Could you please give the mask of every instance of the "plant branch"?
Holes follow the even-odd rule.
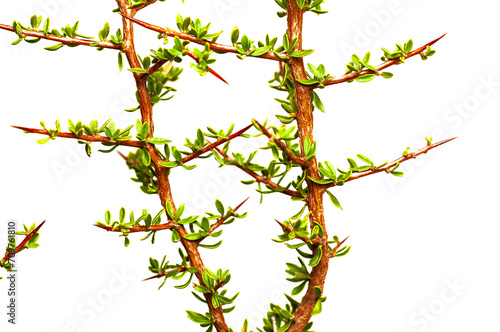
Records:
[[[231,135],[226,138],[222,138],[209,145],[182,158],[182,164],[183,164],[192,160],[207,152],[212,150],[218,146],[227,142],[239,136],[240,136],[250,128],[252,127],[252,125],[248,125],[248,126],[235,133]]]
[[[50,34],[45,35],[43,32],[35,31],[31,31],[22,29],[23,35],[33,37],[54,41],[59,42],[64,44],[77,45],[81,45],[95,47],[99,47],[111,49],[115,49],[120,50],[121,48],[120,46],[111,42],[107,41],[101,41],[78,38],[61,37]],[[14,28],[11,26],[3,24],[0,24],[0,29],[2,29],[14,32]]]
[[[204,40],[197,39],[196,37],[189,34],[174,31],[167,28],[163,28],[159,26],[154,25],[120,13],[124,17],[146,28],[163,34],[169,37],[177,37],[181,39],[186,40],[202,45],[209,43],[210,49],[221,52],[226,52],[231,53],[240,54],[235,47],[231,46],[208,41]],[[278,58],[272,52],[268,52],[256,57],[257,58],[262,58],[271,60],[282,61]]]
[[[136,148],[144,147],[140,141],[134,140],[126,140],[124,141],[112,140],[108,137],[96,135],[92,136],[88,135],[81,135],[77,137],[73,133],[67,132],[59,132],[55,137],[69,138],[83,140],[91,142],[109,143],[110,144],[126,146],[133,147],[138,147]],[[26,132],[39,134],[46,135],[50,136],[49,131],[45,129],[37,129],[18,126],[11,126],[11,127],[22,130]]]
[[[363,75],[370,74],[376,74],[380,71],[396,64],[401,63],[401,59],[394,59],[386,61],[379,65],[375,67],[377,70],[377,72],[367,69],[360,72],[353,72],[346,75],[343,75],[337,78],[333,77],[327,80],[322,84],[326,86],[329,85],[337,84],[353,80]],[[430,42],[414,50],[407,54],[406,58],[410,58],[424,51],[427,47],[432,45],[438,41],[446,35],[446,33],[441,36]],[[319,87],[318,85],[314,85],[313,88]]]
[[[390,173],[391,169],[398,164],[408,160],[413,159],[422,154],[426,153],[430,150],[453,140],[458,137],[454,137],[449,139],[443,140],[439,142],[429,144],[425,147],[418,150],[414,152],[411,152],[399,158],[392,161],[392,162],[388,163],[382,167],[378,168],[374,166],[373,168],[365,171],[353,173],[345,182],[355,180],[367,176],[381,172],[385,172]],[[325,187],[329,188],[334,186],[334,184],[329,184]]]
[[[306,168],[309,167],[310,164],[304,159],[295,155],[291,149],[281,140],[274,137],[274,135],[269,132],[265,127],[258,122],[259,121],[254,120],[261,130],[264,135],[268,137],[270,141],[275,143],[285,154],[288,158],[290,160]]]
[[[3,261],[6,262],[12,257],[16,254],[25,249],[25,246],[28,242],[39,230],[43,225],[44,225],[45,221],[45,219],[41,224],[36,227],[33,231],[26,235],[22,242],[17,246],[16,245],[15,251],[14,253],[10,252],[7,252],[3,258]],[[4,265],[0,263],[0,267],[3,267]]]
[[[216,151],[223,156],[224,160],[229,162],[233,166],[237,167],[252,177],[258,182],[262,183],[271,187],[278,192],[288,195],[292,197],[303,198],[303,196],[297,191],[289,189],[282,190],[285,188],[280,186],[267,177],[262,176],[251,170],[247,167],[243,165],[239,165],[234,158],[227,156],[223,151],[218,148],[215,148]]]

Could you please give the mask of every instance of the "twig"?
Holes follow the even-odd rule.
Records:
[[[121,46],[108,41],[99,41],[80,38],[61,37],[50,34],[45,35],[43,32],[35,31],[31,31],[22,29],[23,35],[59,42],[65,44],[77,45],[81,45],[95,47],[99,47],[111,49],[115,49],[120,50]],[[14,32],[14,28],[11,26],[3,24],[0,24],[0,29],[2,29]]]
[[[7,252],[3,258],[4,262],[7,262],[11,257],[24,249],[26,244],[39,230],[44,224],[45,220],[31,232],[25,236],[24,240],[15,248],[15,253]],[[0,266],[3,267],[3,266],[0,262]]]
[[[308,167],[310,165],[307,161],[300,157],[296,156],[288,146],[283,142],[279,139],[275,138],[273,134],[272,134],[262,125],[258,122],[259,121],[254,120],[261,130],[264,135],[268,137],[270,141],[274,142],[285,154],[290,160],[304,167]]]
[[[370,175],[385,171],[386,172],[390,173],[390,169],[397,165],[399,163],[401,163],[410,159],[413,159],[422,154],[426,153],[430,150],[444,144],[457,138],[456,136],[452,138],[448,139],[435,143],[430,144],[425,147],[418,150],[414,152],[411,152],[406,155],[399,158],[379,168],[374,167],[371,169],[365,171],[353,173],[348,179],[343,182],[351,181],[357,179]],[[334,186],[334,184],[329,184],[325,187],[329,188]]]
[[[207,67],[210,73],[225,83],[229,85],[229,83],[210,67],[208,65]],[[199,63],[199,58],[193,52],[189,50],[187,54],[198,63]]]
[[[400,63],[401,60],[399,59],[388,60],[377,66],[376,65],[377,72],[367,69],[360,72],[356,72],[350,73],[346,75],[343,75],[337,78],[333,77],[327,80],[323,83],[325,86],[330,85],[337,84],[345,82],[356,79],[360,76],[368,74],[376,74],[380,71],[389,67],[396,64]],[[424,51],[427,47],[432,45],[438,41],[446,35],[446,33],[441,36],[430,42],[414,50],[407,54],[406,58],[410,58]],[[318,87],[315,84],[314,88]]]
[[[120,145],[132,147],[136,147],[140,148],[145,146],[139,141],[135,140],[131,140],[119,141],[117,140],[113,141],[107,137],[96,135],[92,136],[88,135],[81,135],[77,137],[73,133],[65,132],[61,132],[56,135],[56,137],[78,139],[93,142],[108,143],[116,145]],[[45,129],[37,129],[18,126],[11,126],[11,127],[22,130],[26,132],[47,135],[49,135],[49,131]]]

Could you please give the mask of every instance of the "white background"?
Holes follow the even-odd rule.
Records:
[[[332,261],[326,284],[324,314],[313,318],[315,331],[498,331],[499,294],[498,241],[498,139],[500,75],[497,64],[498,7],[485,0],[464,6],[452,1],[376,1],[326,1],[327,16],[306,15],[303,47],[317,49],[306,61],[317,65],[323,63],[332,75],[342,75],[353,51],[361,56],[369,50],[376,65],[381,46],[391,49],[411,37],[417,47],[448,31],[448,35],[434,46],[438,53],[425,63],[415,56],[404,65],[390,68],[394,78],[332,86],[318,91],[327,109],[326,114],[315,112],[315,137],[318,141],[318,158],[345,169],[347,158],[362,153],[379,163],[399,157],[406,147],[419,148],[425,145],[424,136],[460,138],[400,167],[407,174],[402,180],[382,173],[333,189],[345,210],[341,211],[325,201],[329,235],[350,236],[351,254]],[[6,324],[7,280],[0,281],[0,330],[23,331],[34,329],[44,332],[121,330],[200,331],[199,327],[187,319],[185,309],[205,312],[206,308],[185,290],[173,289],[171,280],[158,292],[159,281],[140,282],[151,274],[147,269],[149,256],[160,259],[165,253],[174,264],[179,258],[167,232],[158,235],[155,246],[135,235],[129,248],[123,247],[123,238],[92,226],[109,209],[116,218],[121,205],[139,214],[143,208],[154,214],[161,208],[156,196],[143,196],[118,153],[100,154],[96,143],[91,159],[83,155],[83,146],[62,138],[42,146],[34,142],[42,136],[23,134],[8,125],[38,127],[41,119],[52,129],[57,118],[66,127],[67,119],[102,122],[111,117],[121,129],[135,122],[138,113],[124,113],[121,109],[135,107],[132,73],[118,71],[116,51],[66,47],[54,53],[42,49],[52,43],[10,45],[16,35],[0,31],[1,88],[2,191],[0,245],[6,245],[7,220],[16,219],[20,224],[47,221],[41,231],[40,248],[23,252],[18,258],[18,325]],[[266,196],[261,206],[256,192],[238,182],[249,177],[229,169],[218,169],[214,159],[200,160],[195,171],[174,170],[172,184],[177,206],[185,202],[192,210],[213,211],[215,196],[233,207],[250,195],[251,199],[241,208],[250,216],[224,228],[224,243],[218,250],[202,252],[208,269],[231,269],[233,279],[228,286],[228,295],[240,290],[236,310],[226,317],[231,327],[238,332],[245,317],[249,317],[252,326],[259,326],[271,300],[284,305],[283,293],[295,286],[284,280],[285,261],[297,262],[292,251],[270,240],[281,231],[273,219],[284,220],[301,207],[284,196]],[[266,84],[278,66],[275,62],[257,59],[238,60],[234,55],[222,55],[212,67],[231,83],[227,86],[211,76],[201,77],[188,67],[189,58],[181,64],[187,67],[175,86],[179,91],[174,99],[155,108],[156,136],[172,139],[181,147],[185,137],[195,138],[197,127],[227,128],[234,121],[236,130],[247,125],[252,117],[262,121],[281,110],[273,98],[284,98]],[[236,25],[253,40],[263,40],[266,33],[281,37],[285,31],[285,19],[278,19],[274,1],[209,0],[180,2],[172,0],[146,8],[137,17],[158,25],[174,27],[177,13],[212,22],[213,31],[225,30],[219,41],[228,44],[230,30]],[[54,28],[81,21],[79,33],[95,36],[107,20],[113,32],[121,25],[113,1],[25,0],[2,6],[0,22],[10,25],[14,19],[28,24],[31,14],[49,14]],[[143,55],[162,45],[154,33],[137,27],[137,50]],[[236,140],[231,150],[249,153],[259,141]],[[265,150],[260,160],[270,160]]]

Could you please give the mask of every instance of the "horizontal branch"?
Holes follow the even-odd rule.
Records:
[[[93,136],[87,135],[76,136],[72,133],[66,132],[59,132],[56,137],[78,139],[93,142],[108,143],[116,145],[120,145],[140,148],[145,146],[141,142],[136,140],[114,141],[107,137],[97,135]],[[11,127],[22,130],[26,132],[47,135],[49,135],[49,131],[45,129],[38,129],[16,126],[11,126]]]
[[[208,41],[204,40],[197,39],[196,37],[186,33],[178,32],[157,26],[128,16],[121,13],[119,14],[137,24],[142,26],[148,29],[164,34],[169,37],[178,37],[178,38],[202,45],[209,44],[211,50],[222,52],[226,52],[231,53],[240,54],[235,47],[231,46]],[[268,60],[282,61],[271,52],[268,52],[258,56],[254,56],[250,55],[248,56],[259,58],[270,59]]]
[[[401,163],[410,159],[413,159],[422,154],[426,153],[430,150],[457,138],[458,137],[448,139],[435,143],[429,144],[425,147],[418,150],[414,152],[410,152],[407,154],[389,163],[382,167],[378,168],[374,167],[371,169],[365,171],[353,173],[345,182],[351,181],[357,179],[370,175],[375,174],[381,172],[385,172],[390,173],[391,168],[395,167],[399,163]],[[325,187],[333,187],[335,184],[330,184]]]
[[[237,167],[252,177],[258,182],[267,185],[271,187],[278,192],[294,197],[299,198],[304,198],[298,191],[296,191],[289,189],[285,189],[274,182],[269,178],[260,175],[246,167],[237,163],[235,159],[228,156],[222,151],[216,147],[215,149],[224,159],[226,161],[230,162],[232,166]]]
[[[142,226],[136,226],[128,228],[126,228],[128,234],[129,233],[156,231],[174,228],[174,224],[170,221],[164,224],[152,225],[148,226],[150,227]],[[107,226],[95,224],[93,225],[95,226],[105,230],[113,232],[123,232],[120,227],[113,229],[116,226]]]
[[[207,152],[212,150],[218,146],[227,142],[239,136],[240,136],[249,129],[253,125],[248,125],[248,126],[233,134],[223,139],[222,138],[201,149],[190,154],[183,158],[182,159],[182,164],[183,164],[192,160]]]
[[[361,76],[369,74],[378,74],[378,71],[380,71],[401,62],[399,58],[398,59],[388,60],[377,66],[376,65],[377,72],[367,69],[360,72],[353,72],[346,75],[343,75],[339,77],[333,77],[327,80],[322,84],[326,86],[329,85],[337,84],[353,80]],[[406,58],[410,58],[421,53],[426,50],[427,46],[431,46],[442,38],[447,34],[445,33],[440,37],[414,50],[407,54]]]
[[[111,42],[107,41],[99,41],[80,38],[61,37],[50,34],[45,35],[43,32],[35,31],[31,31],[22,29],[23,35],[33,37],[54,41],[65,44],[78,45],[107,48],[120,50],[121,48],[120,46]],[[3,24],[0,24],[0,29],[2,29],[14,32],[14,28],[11,26]]]
[[[273,134],[272,134],[262,125],[258,122],[259,121],[254,120],[261,130],[264,135],[269,138],[269,140],[275,143],[285,154],[290,160],[304,167],[309,167],[310,163],[309,163],[301,157],[297,157],[292,151],[284,142],[279,139],[275,138]]]
[[[44,224],[45,220],[31,232],[25,236],[24,240],[15,248],[15,253],[7,252],[3,258],[4,262],[6,262],[12,257],[16,254],[26,248],[25,247],[25,246],[28,242],[39,230]],[[4,267],[3,266],[0,262],[0,267]]]

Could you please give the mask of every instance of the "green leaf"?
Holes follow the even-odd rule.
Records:
[[[289,55],[292,57],[304,57],[313,53],[315,51],[312,49],[308,49],[306,50],[296,51]]]
[[[184,238],[191,241],[195,241],[201,238],[202,237],[200,233],[192,233],[184,235]]]
[[[374,79],[376,75],[374,74],[368,74],[360,76],[355,79],[356,81],[364,83],[364,82],[368,82]]]
[[[216,207],[218,212],[222,215],[224,215],[224,210],[225,210],[223,205],[222,202],[221,202],[217,199],[215,202]]]
[[[43,138],[39,140],[37,140],[37,143],[40,144],[45,144],[52,138],[48,137],[44,137],[46,138]]]
[[[314,255],[310,261],[309,261],[308,265],[312,267],[314,267],[318,265],[321,259],[322,255],[322,247],[320,246],[318,246],[316,251]]]
[[[210,324],[213,322],[205,316],[201,314],[191,311],[187,310],[188,318],[195,322],[195,323],[202,324]]]
[[[232,44],[234,44],[238,41],[239,35],[239,30],[237,26],[235,26],[232,31],[231,34],[231,40]]]
[[[335,206],[340,209],[343,210],[343,209],[340,204],[337,198],[331,193],[328,190],[326,191],[330,199],[334,205]]]
[[[149,153],[146,149],[142,149],[142,153],[141,158],[142,163],[146,166],[149,166],[151,162],[151,157]]]
[[[152,144],[161,145],[171,143],[169,142],[173,142],[172,141],[162,138],[155,137],[148,139],[147,142]]]
[[[313,85],[319,83],[319,80],[315,79],[311,79],[303,80],[297,79],[298,82],[304,85]]]
[[[367,157],[363,155],[359,154],[357,154],[357,157],[364,162],[372,166],[375,164]]]
[[[299,284],[299,285],[292,289],[291,294],[292,295],[297,295],[301,293],[304,287],[307,283],[307,281],[303,281],[303,282]]]
[[[118,60],[119,72],[121,72],[123,68],[123,57],[121,52],[118,52]]]
[[[63,47],[65,45],[61,43],[62,44],[57,44],[47,47],[43,48],[46,50],[51,51],[55,51]]]
[[[148,70],[141,68],[129,68],[128,70],[135,73],[146,73],[147,75],[148,71]]]
[[[393,74],[389,72],[383,72],[381,73],[382,77],[383,77],[387,79],[389,79],[393,77]]]

